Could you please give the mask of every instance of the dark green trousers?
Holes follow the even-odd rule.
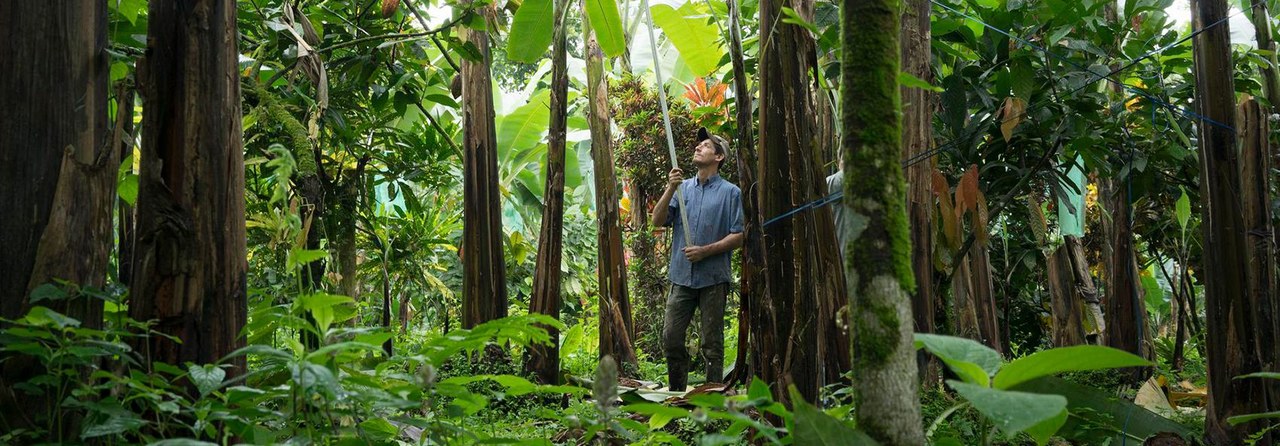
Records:
[[[674,390],[684,390],[687,384],[687,376],[690,369],[691,356],[685,344],[686,332],[696,309],[700,314],[700,334],[701,344],[700,353],[705,362],[707,382],[721,382],[722,376],[724,353],[724,318],[727,292],[729,284],[723,283],[698,289],[672,284],[665,306],[663,331],[662,335],[664,352],[668,366],[669,389]]]

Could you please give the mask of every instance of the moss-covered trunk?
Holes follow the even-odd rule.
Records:
[[[904,177],[899,161],[901,157],[901,105],[899,85],[899,2],[895,0],[846,0],[842,2],[842,53],[851,56],[842,63],[842,144],[847,171],[842,204],[850,217],[844,230],[853,235],[845,244],[845,272],[850,292],[854,379],[857,390],[857,425],[880,443],[895,445],[924,444],[919,403],[917,397],[917,368],[912,337],[912,313],[910,293],[914,288]]]
[[[529,312],[543,314],[559,319],[562,298],[561,291],[562,278],[561,269],[563,246],[564,190],[566,154],[567,94],[568,85],[565,18],[570,0],[556,0],[555,5],[555,24],[552,53],[552,74],[546,176],[544,195],[545,204],[541,225]],[[559,333],[554,327],[542,327],[548,330],[552,340],[549,345],[535,345],[530,347],[525,358],[525,370],[538,378],[543,384],[559,384]]]

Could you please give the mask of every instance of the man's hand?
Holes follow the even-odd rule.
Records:
[[[681,169],[677,168],[673,168],[669,173],[667,186],[668,190],[675,191],[683,181],[683,175]]]
[[[690,246],[683,248],[683,251],[689,261],[695,263],[700,261],[712,255],[711,250],[709,246]]]

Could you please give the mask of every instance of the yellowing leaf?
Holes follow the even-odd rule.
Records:
[[[1026,105],[1024,101],[1016,97],[1007,97],[1002,110],[1002,116],[1001,131],[1004,139],[1007,143],[1011,138],[1013,134],[1013,130],[1022,122],[1024,116]]]

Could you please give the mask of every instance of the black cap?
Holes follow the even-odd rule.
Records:
[[[711,134],[708,131],[705,127],[700,127],[697,132],[698,141],[706,140],[710,139],[717,148],[720,153],[727,156],[728,148],[728,142],[723,138],[719,136]]]

